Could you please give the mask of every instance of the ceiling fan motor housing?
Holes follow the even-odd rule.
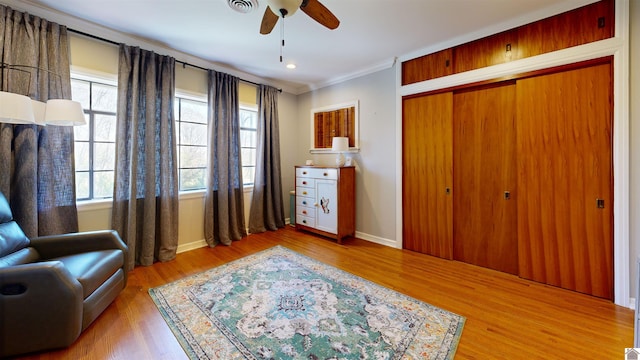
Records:
[[[302,3],[302,0],[266,0],[269,6],[275,13],[279,14],[283,17],[288,16],[292,16],[298,9]]]

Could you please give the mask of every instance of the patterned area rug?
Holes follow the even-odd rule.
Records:
[[[261,252],[163,286],[150,289],[150,294],[168,324],[191,359],[377,359],[453,359],[465,320],[463,317],[417,300],[279,246]]]

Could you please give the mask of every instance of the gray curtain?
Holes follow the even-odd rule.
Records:
[[[258,89],[258,112],[256,169],[249,221],[249,233],[256,233],[263,232],[267,230],[276,230],[285,226],[281,178],[278,111],[278,90],[270,86],[260,85]]]
[[[205,239],[208,245],[212,247],[220,243],[230,245],[233,240],[238,240],[246,236],[244,216],[242,170],[240,138],[238,87],[239,79],[231,75],[208,70],[208,124],[208,136],[209,152],[207,170],[207,187],[205,197]]]
[[[10,201],[14,217],[29,237],[78,231],[75,185],[74,142],[72,127],[4,124],[0,125],[0,189]],[[2,47],[2,64],[7,65],[20,65],[19,69],[3,69],[1,76],[2,90],[26,95],[35,100],[45,101],[51,98],[71,99],[69,52],[67,29],[55,23],[0,5],[0,43]]]
[[[147,266],[157,260],[167,261],[175,258],[178,240],[178,193],[174,113],[175,59],[135,47],[120,45],[119,57],[116,163],[112,218],[112,225],[120,234],[129,247],[128,269],[133,268],[134,264]]]

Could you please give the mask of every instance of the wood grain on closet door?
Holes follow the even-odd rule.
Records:
[[[465,90],[454,94],[454,163],[454,243],[454,259],[481,266],[514,274],[518,272],[517,214],[515,130],[515,81],[490,86]]]
[[[612,66],[607,63],[519,80],[517,86],[518,213],[519,269],[522,277],[609,299],[613,298],[612,235],[613,210],[612,167]]]
[[[403,99],[403,157],[402,161],[403,187],[403,248],[448,259],[453,257],[452,240],[452,111],[452,92],[439,94],[419,96]]]

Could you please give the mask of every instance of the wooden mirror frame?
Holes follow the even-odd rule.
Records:
[[[358,99],[348,102],[311,109],[311,116],[310,121],[311,135],[310,142],[311,146],[310,153],[328,153],[332,152],[332,138],[337,136],[349,138],[349,152],[359,152],[359,104]]]

